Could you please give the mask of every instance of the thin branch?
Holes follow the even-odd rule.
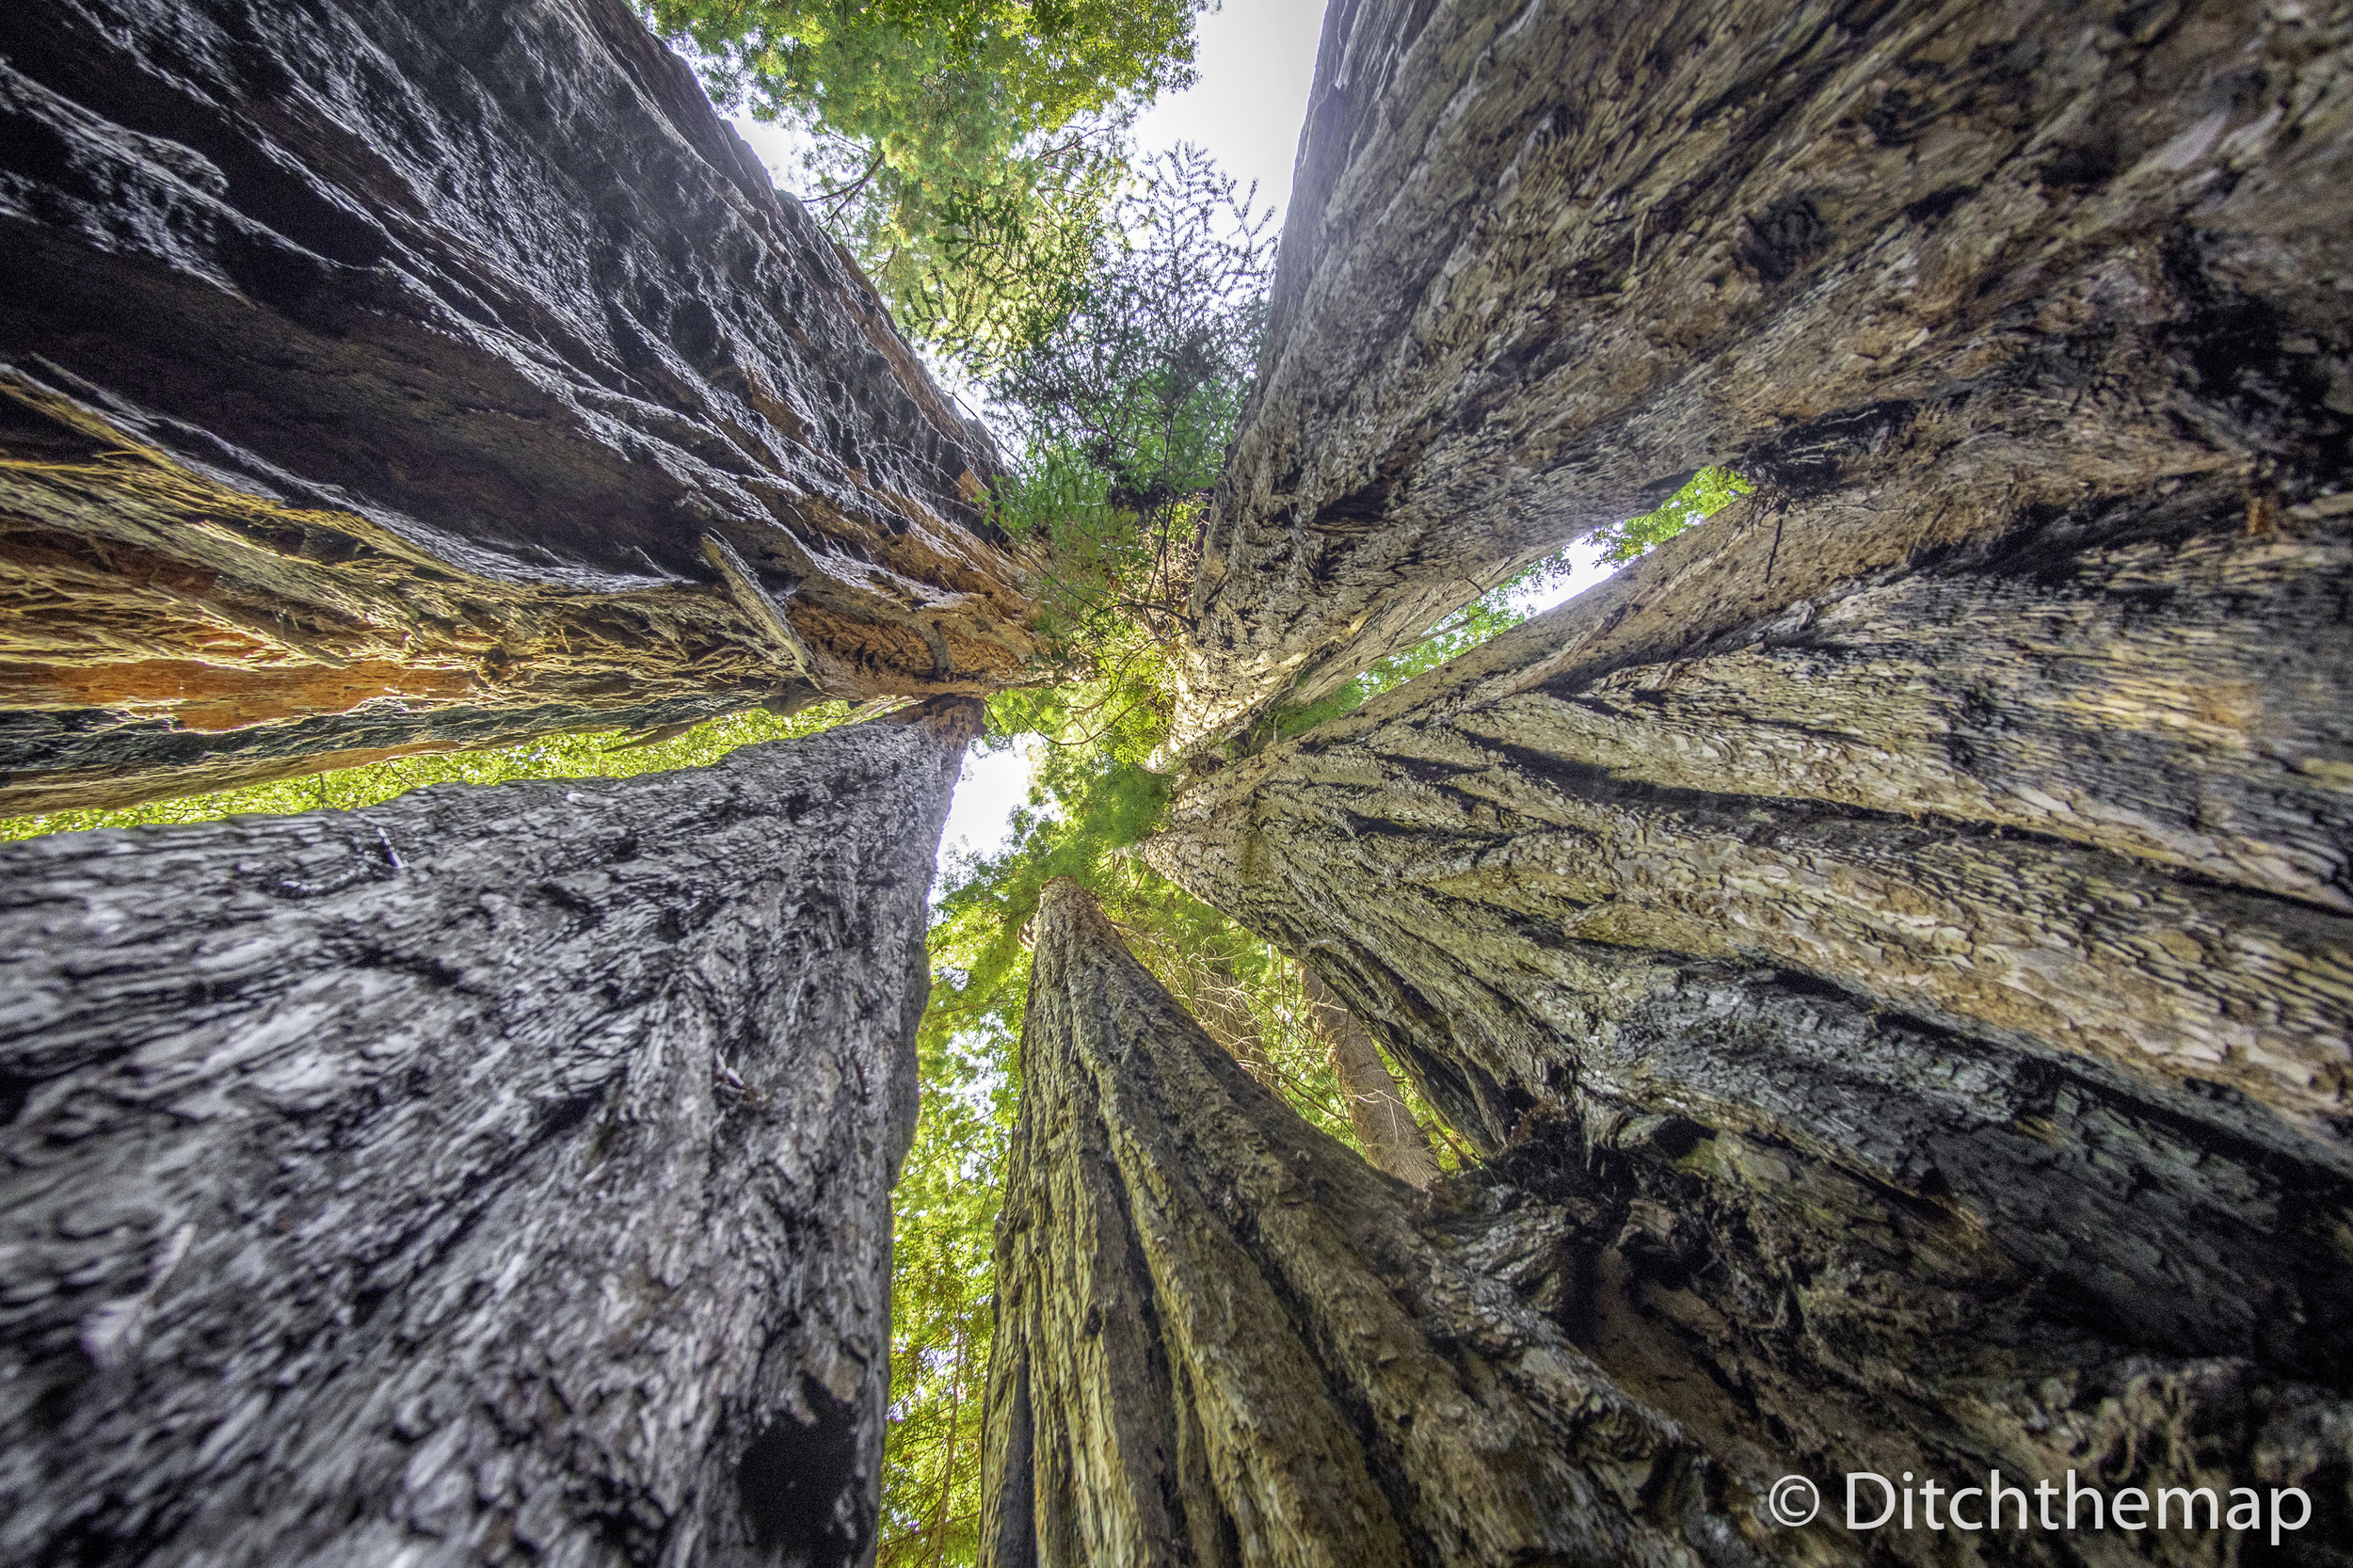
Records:
[[[856,180],[848,185],[825,190],[812,200],[818,202],[830,204],[826,216],[828,219],[839,215],[841,203],[868,184],[879,170],[886,159],[883,150],[877,149],[866,168]]]

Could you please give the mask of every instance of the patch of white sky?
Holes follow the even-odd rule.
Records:
[[[1226,0],[1196,24],[1196,82],[1189,90],[1165,96],[1140,115],[1130,134],[1137,151],[1145,155],[1187,141],[1197,145],[1243,187],[1256,185],[1256,206],[1273,212],[1277,229],[1289,200],[1297,149],[1320,40],[1325,0]],[[969,752],[943,834],[942,868],[954,857],[1000,853],[1010,840],[1012,812],[1025,801],[1032,776],[1032,748],[1020,744],[1011,750]],[[798,193],[806,178],[800,163],[805,139],[792,128],[737,115],[732,121],[782,188]],[[1576,570],[1541,590],[1514,596],[1515,607],[1531,616],[1564,600],[1609,575],[1590,547],[1573,547]],[[982,401],[959,377],[944,373],[940,378],[972,408]]]

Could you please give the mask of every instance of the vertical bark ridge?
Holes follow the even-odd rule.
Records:
[[[1024,1096],[999,1236],[999,1320],[984,1483],[992,1523],[984,1563],[1283,1564],[1753,1561],[1737,1500],[1748,1494],[1648,1407],[1623,1395],[1498,1275],[1490,1226],[1466,1224],[1467,1241],[1423,1226],[1412,1192],[1310,1128],[1219,1048],[1130,955],[1083,891],[1064,881],[1043,898],[1023,1049]]]
[[[2121,488],[2058,509],[2036,503],[1946,539],[1929,568],[1842,573],[1842,531],[1984,515],[2007,499],[1898,440],[1848,461],[1845,485],[1740,510],[1671,542],[1608,584],[1339,719],[1194,783],[1145,856],[1163,872],[1316,968],[1453,1121],[1517,1182],[1598,1201],[1600,1221],[1553,1233],[1587,1265],[1578,1336],[1611,1374],[1713,1443],[1755,1445],[1797,1468],[2148,1475],[2150,1484],[2264,1485],[2283,1470],[2306,1477],[2331,1523],[2297,1548],[2329,1563],[2352,1515],[2344,1348],[2353,1341],[2353,1256],[2330,1239],[2353,1215],[2346,1095],[2353,1043],[2342,691],[2353,665],[2339,605],[2353,578],[2344,508],[2333,499],[2279,504],[2234,474]]]
[[[978,705],[966,701],[738,752],[712,767],[630,779],[428,789],[367,810],[49,837],[0,849],[0,965],[10,1001],[0,1035],[10,1123],[0,1140],[0,1215],[9,1284],[0,1319],[0,1552],[25,1562],[855,1564],[872,1551],[888,1358],[888,1190],[915,1123],[914,1032],[926,995],[922,935],[936,843]]]

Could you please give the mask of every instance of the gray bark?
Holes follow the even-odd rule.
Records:
[[[736,753],[712,767],[623,780],[434,788],[360,811],[49,837],[0,849],[0,1065],[10,1123],[0,1138],[0,1557],[97,1564],[844,1564],[872,1560],[888,1362],[889,1187],[915,1121],[914,1032],[927,992],[922,939],[935,848],[977,705],[962,702]]]
[[[1023,1049],[1024,1093],[998,1238],[997,1313],[984,1457],[983,1568],[1255,1564],[1286,1565],[1753,1562],[1746,1491],[1642,1403],[1621,1395],[1507,1279],[1508,1226],[1466,1209],[1458,1228],[1424,1222],[1412,1193],[1304,1122],[1210,1039],[1128,953],[1084,893],[1065,880],[1042,899]]]
[[[1395,1078],[1373,1039],[1315,969],[1302,966],[1302,984],[1312,1027],[1325,1044],[1330,1064],[1346,1098],[1351,1126],[1369,1160],[1379,1169],[1419,1189],[1427,1189],[1440,1175],[1428,1136],[1403,1102]]]
[[[767,174],[622,0],[59,0],[0,13],[0,811],[120,802],[385,756],[620,723],[651,727],[762,702],[993,690],[1032,661],[1027,564],[976,507],[993,448],[930,381],[858,272]]]
[[[2317,1512],[2290,1553],[2339,1563],[2353,1534],[2353,1256],[2332,1239],[2353,1216],[2353,482],[2344,195],[2353,158],[2345,69],[2352,15],[2226,6],[1582,10],[1537,2],[1512,11],[1440,5],[1335,8],[1261,384],[1214,520],[1186,728],[1213,738],[1291,688],[1312,696],[1418,630],[1446,594],[1641,500],[1701,461],[1733,460],[1761,491],[1588,595],[1350,714],[1256,756],[1201,757],[1151,863],[1318,970],[1513,1190],[1561,1208],[1537,1227],[1571,1258],[1568,1329],[1609,1376],[1734,1467],[1745,1452],[1800,1473],[2098,1474],[2105,1485],[2309,1486]],[[2099,1561],[2107,1543],[2032,1545]]]
[[[2353,540],[2336,503],[2279,505],[2230,475],[2007,515],[1919,422],[1821,496],[1742,509],[1668,544],[1609,584],[1377,701],[1196,785],[1146,858],[1193,891],[1316,966],[1458,1128],[1522,1183],[1593,1195],[1606,1222],[1561,1233],[1593,1285],[1581,1339],[1611,1374],[1693,1431],[1784,1455],[1791,1469],[2057,1474],[2087,1464],[2256,1486],[2277,1466],[2311,1477],[2331,1522],[2297,1549],[2332,1562],[2353,1526],[2345,1351],[2353,1342],[2353,1260],[2328,1238],[2353,1214],[2346,1095],[2353,1054],[2353,927],[2345,793]],[[1931,570],[1890,569],[1881,543],[1906,526],[1944,538]],[[2031,445],[2000,430],[1978,433],[2001,456],[2036,475]]]
[[[2353,399],[2343,280],[2353,274],[2353,227],[2342,221],[2353,161],[2344,7],[1995,3],[1626,5],[1580,0],[1338,0],[1329,9],[1257,384],[1207,525],[1174,747],[1227,738],[1270,710],[1323,696],[1478,593],[1582,532],[1654,506],[1701,465],[1724,462],[1793,494],[1819,489],[1849,454],[1938,417],[1957,462],[1992,473],[2009,504],[2072,505],[2117,480],[2246,470],[2292,505],[2340,489]],[[1928,560],[1951,541],[1951,520],[1912,516],[1874,541],[1888,566]],[[2030,412],[2068,427],[2028,472],[2003,461],[2001,435]]]

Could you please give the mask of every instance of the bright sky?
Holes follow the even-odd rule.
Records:
[[[1242,185],[1257,183],[1259,207],[1279,210],[1286,201],[1321,25],[1323,0],[1226,0],[1221,8],[1200,19],[1196,32],[1197,86],[1157,103],[1139,119],[1132,135],[1139,149],[1148,153],[1188,140],[1200,145]],[[786,189],[798,189],[796,137],[790,130],[738,115],[731,120]]]
[[[1257,182],[1258,208],[1273,208],[1278,220],[1289,196],[1297,144],[1311,84],[1324,6],[1323,0],[1226,0],[1222,8],[1200,19],[1196,31],[1197,86],[1157,103],[1138,120],[1133,135],[1141,150],[1159,150],[1185,140],[1197,144],[1243,186]]]
[[[1025,801],[1030,780],[1032,750],[1026,744],[1009,751],[984,753],[976,746],[968,753],[943,834],[941,856],[943,871],[951,854],[994,854],[1004,847],[1010,833],[1010,814]],[[1518,607],[1530,616],[1559,604],[1602,581],[1614,569],[1598,563],[1593,546],[1581,544],[1573,548],[1579,567],[1566,581],[1518,600]]]
[[[1148,153],[1187,140],[1197,144],[1242,185],[1257,183],[1257,207],[1274,210],[1277,226],[1289,194],[1292,170],[1320,37],[1325,0],[1228,0],[1197,23],[1197,85],[1157,104],[1141,116],[1132,132],[1139,151]],[[943,853],[994,853],[1006,841],[1010,814],[1026,797],[1031,764],[1027,747],[1003,753],[969,753],[943,835]],[[733,122],[785,188],[798,187],[797,158],[791,133],[738,116]],[[1531,613],[1566,600],[1608,575],[1587,556],[1587,565],[1569,583],[1522,603]]]

